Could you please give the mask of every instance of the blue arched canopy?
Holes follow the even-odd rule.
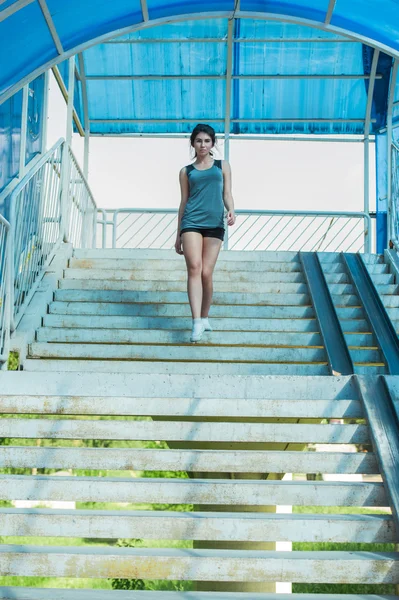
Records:
[[[397,0],[289,0],[252,2],[248,0],[197,1],[137,0],[6,0],[0,6],[0,102],[4,102],[25,83],[50,67],[77,53],[77,87],[74,106],[84,129],[89,126],[92,134],[122,133],[185,132],[198,120],[214,121],[216,130],[232,133],[365,133],[369,85],[374,47],[380,50],[373,92],[369,131],[376,131],[385,126],[389,83],[393,57],[399,56],[399,6]],[[83,109],[87,98],[86,116]]]
[[[212,123],[217,131],[228,136],[236,134],[318,134],[363,135],[367,141],[372,133],[377,137],[378,197],[377,210],[385,214],[389,165],[388,145],[399,119],[399,84],[394,84],[399,58],[399,0],[223,0],[219,1],[119,0],[3,0],[0,4],[0,161],[8,165],[8,171],[0,174],[0,190],[18,171],[18,132],[22,107],[21,88],[29,82],[29,95],[25,115],[31,110],[26,146],[34,154],[42,115],[38,107],[43,87],[42,73],[56,65],[60,84],[68,86],[68,59],[75,56],[74,91],[75,126],[82,134],[99,135],[166,134],[187,133],[198,120]]]

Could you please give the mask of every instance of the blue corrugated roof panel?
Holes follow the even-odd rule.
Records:
[[[384,0],[383,2],[374,0],[337,0],[335,6],[331,21],[331,25],[350,30],[354,28],[358,31],[360,35],[377,40],[382,43],[399,50],[399,6],[397,0]]]
[[[84,42],[87,38],[88,30],[92,40],[108,32],[131,26],[142,21],[141,0],[83,0],[68,0],[68,2],[60,2],[60,0],[47,0],[47,4],[60,39],[65,50],[70,49]]]
[[[95,120],[108,119],[116,120],[139,119],[147,120],[182,119],[204,120],[215,119],[224,119],[225,93],[224,81],[218,80],[180,80],[130,81],[123,80],[113,82],[112,93],[109,93],[108,82],[100,81],[90,81],[88,85],[89,110],[91,121],[91,132],[95,133],[98,129]],[[170,131],[167,123],[158,123],[158,130]],[[146,131],[147,126],[144,122],[140,131]],[[110,125],[110,131],[115,132],[115,127]],[[101,131],[105,129],[103,124]]]
[[[113,44],[104,44],[91,48],[84,53],[86,77],[99,76],[113,77],[118,76],[165,76],[198,75],[224,76],[226,68],[226,44],[210,43],[177,43]]]
[[[35,77],[48,66],[66,60],[68,51],[76,52],[84,50],[95,40],[101,41],[119,34],[129,34],[129,29],[143,28],[142,36],[151,35],[150,29],[153,24],[154,35],[164,35],[163,28],[167,19],[180,21],[174,30],[184,35],[186,17],[191,23],[187,30],[191,34],[197,29],[197,35],[201,35],[198,25],[192,25],[200,17],[223,17],[223,31],[226,36],[226,17],[241,16],[239,10],[232,15],[235,8],[245,12],[245,17],[240,24],[243,36],[254,25],[261,31],[261,25],[251,24],[247,18],[267,18],[271,14],[277,24],[268,26],[269,33],[273,34],[273,27],[280,28],[282,38],[288,35],[301,36],[300,32],[309,22],[313,27],[313,31],[308,30],[307,35],[311,37],[328,37],[335,34],[346,35],[372,46],[377,46],[389,54],[399,56],[399,5],[397,0],[337,0],[334,4],[327,0],[242,0],[239,7],[235,0],[186,0],[182,2],[171,0],[149,0],[143,3],[144,13],[140,0],[78,0],[47,0],[51,21],[46,23],[37,0],[27,5],[7,0],[0,5],[0,36],[0,62],[3,68],[0,77],[0,92],[3,100],[19,89],[27,76]],[[50,30],[54,25],[56,35],[53,41]],[[17,12],[9,15],[13,6]],[[331,17],[330,25],[326,16]]]
[[[54,44],[40,8],[36,2],[28,5],[2,22],[0,32],[0,90],[4,91],[21,78],[21,74],[31,73],[54,56]]]

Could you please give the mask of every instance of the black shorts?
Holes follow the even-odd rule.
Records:
[[[181,230],[180,235],[187,232],[195,232],[199,233],[204,237],[210,237],[219,239],[223,241],[225,232],[224,228],[217,227],[215,228],[185,228]]]

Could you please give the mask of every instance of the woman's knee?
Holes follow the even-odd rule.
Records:
[[[193,277],[198,276],[200,276],[202,271],[202,262],[203,261],[199,260],[197,261],[193,261],[191,262],[187,265],[188,275]]]
[[[202,269],[202,277],[203,281],[208,282],[212,281],[213,273],[213,268],[210,268],[204,265]]]

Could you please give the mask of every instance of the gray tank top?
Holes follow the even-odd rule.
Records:
[[[186,172],[189,184],[189,196],[181,222],[181,230],[187,228],[224,228],[223,180],[222,165],[222,160],[215,160],[211,168],[204,170],[198,170],[192,165],[186,166]]]

